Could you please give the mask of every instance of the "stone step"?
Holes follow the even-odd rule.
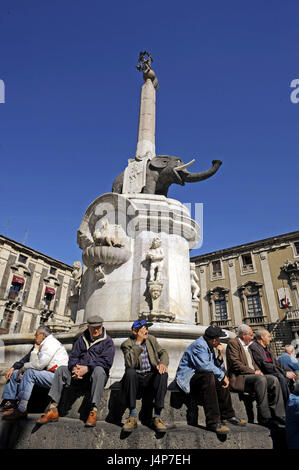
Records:
[[[173,391],[169,390],[166,392],[164,408],[162,414],[162,418],[170,424],[176,423],[205,425],[205,416],[203,408],[198,402],[191,401],[188,395],[181,393],[175,388]],[[119,383],[115,382],[114,384],[104,391],[99,407],[98,420],[105,420],[119,424],[124,421],[128,416],[128,409],[121,405],[120,388]],[[61,417],[86,420],[90,409],[89,396],[88,392],[84,394],[79,390],[73,389],[65,389],[59,407],[59,413]],[[33,392],[28,407],[28,413],[43,413],[49,403],[48,390],[37,387],[34,387]],[[243,401],[240,401],[238,394],[231,393],[232,401],[236,416],[244,419],[250,422],[256,422],[256,405],[249,400],[249,404],[253,406],[250,414]],[[151,395],[138,400],[136,406],[138,417],[141,421],[146,421],[151,418],[153,411],[152,400]],[[173,388],[171,383],[169,388]]]
[[[123,432],[121,426],[103,421],[98,421],[95,428],[86,428],[83,422],[77,419],[63,417],[57,422],[39,426],[36,422],[40,414],[30,414],[27,419],[23,419],[16,422],[0,421],[0,449],[112,449],[118,450],[129,449],[169,449],[173,450],[184,449],[273,449],[273,437],[267,429],[254,424],[249,424],[245,427],[239,428],[231,425],[229,435],[219,438],[215,433],[208,431],[202,426],[189,426],[180,422],[169,424],[166,434],[158,434],[152,429],[139,423],[136,430],[129,434]],[[276,441],[282,443],[285,438],[280,436]]]

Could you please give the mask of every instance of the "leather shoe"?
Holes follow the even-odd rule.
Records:
[[[230,417],[232,418],[224,419],[223,418],[222,423],[226,423],[235,425],[240,426],[246,426],[247,423],[246,422],[244,419],[242,419],[235,417]]]
[[[216,424],[212,424],[208,426],[207,425],[207,429],[216,433],[217,434],[222,435],[226,435],[230,431],[228,427],[221,423],[214,423]]]
[[[40,424],[45,424],[49,422],[54,422],[58,421],[59,417],[58,411],[55,407],[54,409],[50,408],[40,419],[39,418],[36,422]]]
[[[153,425],[156,431],[160,432],[164,432],[168,429],[167,428],[160,417],[154,417],[153,420]]]
[[[93,410],[91,411],[90,412],[88,418],[85,424],[86,427],[94,427],[96,426],[97,418],[97,412]]]
[[[2,402],[0,406],[0,412],[5,412],[11,409],[17,408],[16,407],[16,401],[12,401],[8,400],[4,403]]]
[[[25,418],[27,418],[28,413],[27,412],[27,411],[22,412],[18,408],[12,409],[11,409],[5,412],[4,412],[2,420],[15,420]]]
[[[281,429],[285,426],[285,422],[284,424],[281,422],[276,418],[271,418],[269,419],[263,420],[259,420],[258,423],[260,425],[268,428],[269,429]]]
[[[280,425],[283,426],[287,425],[286,424],[286,422],[284,418],[282,417],[276,417],[272,419]]]
[[[137,426],[137,418],[131,417],[130,416],[126,422],[123,427],[123,431],[128,432],[132,432]]]

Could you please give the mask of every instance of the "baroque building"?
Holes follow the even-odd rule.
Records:
[[[201,255],[191,258],[191,262],[195,263],[200,291],[200,298],[196,314],[196,323],[205,325],[214,324],[233,331],[242,323],[249,324],[254,330],[263,325],[272,332],[274,352],[280,353],[284,345],[299,338],[299,231],[281,235]]]
[[[54,331],[68,331],[74,323],[77,309],[78,291],[76,280],[73,276],[76,268],[57,260],[4,236],[0,234],[0,333],[31,333],[41,324],[46,324]]]

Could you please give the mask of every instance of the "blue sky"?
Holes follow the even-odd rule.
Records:
[[[188,1],[164,0],[148,2],[136,1],[53,0],[49,1],[27,0],[2,0],[0,8],[0,76],[6,87],[6,102],[0,105],[0,148],[1,166],[0,233],[69,264],[82,257],[76,242],[76,233],[85,211],[91,202],[102,194],[110,191],[114,177],[123,170],[136,149],[139,103],[142,76],[136,69],[139,51],[150,50],[154,59],[153,67],[158,77],[156,144],[157,154],[177,155],[186,162],[196,157],[192,170],[201,171],[209,168],[213,159],[222,158],[223,165],[215,176],[203,182],[183,187],[172,185],[168,195],[183,202],[204,203],[203,244],[200,250],[192,251],[195,255],[298,230],[298,142],[299,104],[292,104],[290,82],[299,76],[299,32],[298,25],[299,5],[297,1],[256,0],[246,1]]]

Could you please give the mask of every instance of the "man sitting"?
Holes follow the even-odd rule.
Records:
[[[209,326],[205,331],[204,336],[199,338],[189,345],[182,357],[177,370],[175,380],[179,387],[186,393],[196,395],[202,394],[207,429],[220,434],[227,434],[230,430],[224,423],[229,423],[242,426],[246,425],[246,421],[236,417],[232,404],[229,389],[229,381],[225,371],[223,359],[223,347],[221,344],[221,338],[227,337],[226,333],[217,326]],[[215,353],[214,348],[218,351],[217,358]]]
[[[261,371],[266,375],[270,374],[277,377],[280,383],[282,391],[285,407],[288,401],[290,392],[290,382],[294,383],[296,378],[296,374],[292,371],[286,368],[277,361],[272,355],[269,349],[269,347],[271,340],[271,335],[269,331],[264,328],[260,328],[255,332],[256,340],[251,343],[250,348],[255,362]]]
[[[279,363],[287,369],[288,369],[295,372],[299,370],[299,363],[295,355],[295,349],[293,345],[289,344],[288,344],[286,345],[285,346],[285,352],[282,354],[277,358]]]
[[[12,408],[4,410],[3,419],[8,420],[13,420],[23,418],[27,416],[27,407],[33,388],[35,384],[45,388],[50,388],[54,378],[54,373],[57,368],[68,363],[68,355],[66,350],[62,344],[53,336],[47,327],[40,326],[35,334],[35,340],[36,350],[28,353],[23,359],[20,364],[16,363],[7,373],[8,381],[5,386],[3,394],[3,398],[8,399],[12,404]],[[12,370],[16,365],[19,370]]]
[[[274,427],[284,424],[284,407],[281,389],[278,379],[272,375],[264,375],[254,361],[251,352],[248,348],[253,339],[253,331],[249,325],[242,324],[238,328],[237,337],[229,340],[226,351],[227,364],[231,390],[242,393],[255,393],[257,406],[257,415],[258,423],[267,427]]]
[[[155,406],[153,424],[156,430],[160,432],[166,431],[166,427],[162,421],[161,416],[161,412],[164,407],[164,400],[167,389],[167,383],[168,377],[167,368],[169,360],[167,351],[161,347],[155,337],[148,333],[148,329],[152,324],[143,319],[134,321],[132,325],[132,334],[126,341],[122,343],[121,348],[124,355],[125,365],[125,373],[122,379],[122,398],[125,403],[129,407],[130,413],[129,417],[123,428],[124,432],[130,432],[137,427],[136,398],[139,390],[143,391],[152,387],[155,396],[154,401]]]
[[[96,426],[97,416],[97,412],[106,382],[108,381],[109,371],[113,362],[115,352],[114,343],[103,326],[103,319],[98,315],[94,315],[87,319],[88,328],[79,336],[74,345],[69,357],[68,365],[59,367],[55,373],[53,383],[49,393],[51,400],[48,411],[37,421],[40,425],[53,421],[57,421],[59,417],[58,408],[63,389],[65,385],[71,387],[77,384],[81,385],[83,390],[87,387],[91,389],[91,409],[87,420],[85,424],[88,428]]]

